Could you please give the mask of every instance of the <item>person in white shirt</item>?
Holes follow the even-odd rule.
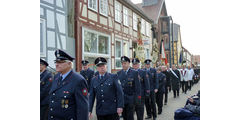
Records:
[[[186,69],[186,65],[183,65],[183,70],[182,68],[180,75],[181,73],[182,83],[181,82],[182,89],[182,93],[183,91],[186,95],[188,88],[188,70]]]
[[[194,70],[189,66],[188,67],[188,81],[189,89],[190,91],[193,84],[193,79],[192,79],[194,74]]]

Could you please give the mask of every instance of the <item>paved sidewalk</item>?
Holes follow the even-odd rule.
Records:
[[[184,106],[186,102],[188,96],[191,96],[197,93],[200,88],[200,82],[199,82],[193,86],[191,91],[188,91],[187,94],[182,93],[182,90],[180,90],[180,94],[179,97],[175,98],[173,98],[173,92],[169,93],[168,96],[168,104],[163,106],[163,110],[161,115],[158,115],[158,119],[156,120],[174,120],[174,112],[175,110]]]
[[[168,104],[163,106],[163,109],[162,114],[157,116],[157,120],[174,120],[174,112],[175,110],[184,106],[186,102],[188,96],[191,96],[197,93],[200,88],[200,82],[197,83],[199,84],[195,84],[192,88],[192,90],[187,92],[187,94],[182,93],[182,90],[180,90],[180,92],[179,97],[175,98],[173,98],[173,92],[172,90],[169,94],[168,92]],[[97,120],[96,117],[95,109],[94,107],[93,114],[93,119],[90,120]],[[145,113],[144,118],[146,117],[146,109],[144,109]],[[135,113],[135,120],[137,120],[136,115]],[[146,120],[150,120],[152,119],[148,119]],[[122,120],[124,119],[119,119]]]

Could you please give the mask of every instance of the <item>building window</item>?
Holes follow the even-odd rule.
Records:
[[[109,47],[110,49],[109,45],[110,47],[109,40],[109,36],[100,34],[100,33],[90,31],[86,30],[84,30],[84,52],[88,53],[92,54],[90,53],[109,55],[110,52]]]
[[[146,57],[145,55],[146,59],[150,59],[150,53],[149,49],[146,49]]]
[[[86,52],[93,53],[97,53],[97,34],[91,32],[85,31],[84,32],[84,51]]]
[[[146,36],[150,36],[150,25],[147,21],[146,24]]]
[[[97,12],[97,0],[88,0],[88,8],[93,10]]]
[[[122,20],[122,16],[121,12],[122,8],[121,10],[121,4],[119,2],[115,1],[115,21],[119,22],[120,24]]]
[[[40,57],[46,57],[46,23],[44,19],[40,19]]]
[[[146,30],[145,24],[145,20],[143,19],[141,19],[141,33],[145,35],[145,28]]]
[[[133,29],[137,31],[137,25],[138,21],[137,16],[134,12],[133,15]]]
[[[100,15],[101,14],[105,16],[108,16],[108,0],[100,0],[99,3],[100,9],[99,7],[100,11]]]
[[[129,56],[129,51],[130,53],[129,49],[129,46],[127,41],[124,41],[123,44],[123,56]]]
[[[101,35],[98,36],[99,43],[98,41],[99,45],[97,46],[99,46],[98,50],[100,54],[109,54],[109,50],[108,52],[109,48],[108,44],[109,46],[109,41],[108,37]]]
[[[124,7],[123,9],[123,13],[124,25],[127,26],[128,26],[128,8]]]
[[[122,41],[120,40],[116,40],[115,45],[115,59],[116,65],[115,65],[117,69],[120,69],[122,67],[121,64],[122,49]]]

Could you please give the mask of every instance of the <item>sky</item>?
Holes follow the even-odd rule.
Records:
[[[204,24],[201,24],[201,19],[203,19],[202,13],[201,15],[203,9],[202,9],[205,3],[200,0],[165,0],[167,11],[168,15],[173,17],[173,22],[178,24],[180,25],[182,42],[183,47],[185,47],[191,54],[196,55],[200,55],[200,47],[201,47],[200,43],[203,38],[204,40],[203,34],[204,30],[202,30],[207,27],[203,27]],[[140,3],[143,1],[141,0],[132,0],[133,3]],[[199,28],[204,28],[202,29]]]

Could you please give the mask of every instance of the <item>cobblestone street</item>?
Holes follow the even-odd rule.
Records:
[[[182,90],[180,90],[180,92],[179,97],[175,98],[173,98],[173,92],[171,91],[168,95],[168,104],[163,106],[163,110],[161,115],[158,115],[157,120],[173,120],[174,118],[174,112],[175,110],[184,106],[186,102],[188,96],[190,96],[195,95],[198,91],[199,89],[200,91],[200,82],[196,84],[192,87],[192,90],[187,92],[187,94],[182,93]],[[93,119],[91,120],[97,120],[96,117],[95,109],[94,108],[93,115]],[[146,117],[146,109],[144,109],[145,113],[144,118]],[[136,115],[135,113],[135,120],[137,120]],[[122,120],[124,119],[119,119]],[[147,119],[150,120],[152,119]]]
[[[191,96],[197,93],[200,88],[200,81],[199,83],[194,85],[192,88],[192,90],[187,92],[187,94],[182,93],[181,89],[180,92],[179,97],[174,99],[173,96],[173,92],[172,92],[168,94],[169,96],[168,100],[168,104],[163,106],[163,110],[161,115],[160,116],[159,115],[157,120],[173,120],[174,118],[174,112],[175,110],[184,106],[186,102],[188,96]]]

